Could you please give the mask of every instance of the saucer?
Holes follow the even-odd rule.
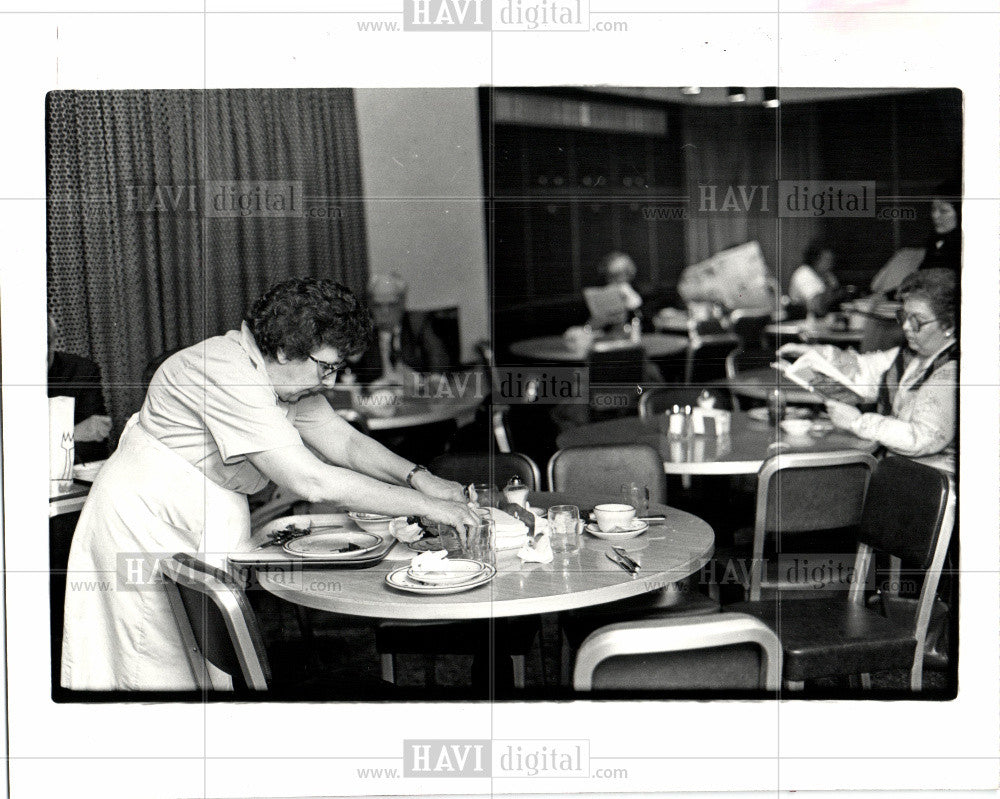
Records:
[[[408,575],[409,566],[402,566],[389,573],[385,579],[388,585],[398,590],[416,594],[439,595],[463,592],[479,587],[489,582],[496,576],[497,570],[494,566],[485,565],[483,571],[473,579],[456,585],[428,585],[415,580]]]
[[[486,564],[478,561],[467,559],[447,559],[442,562],[447,565],[448,569],[414,571],[412,567],[405,572],[408,579],[430,586],[436,586],[457,585],[476,580],[487,568]]]
[[[620,529],[613,532],[603,532],[595,521],[586,525],[585,530],[592,535],[598,538],[615,542],[629,540],[643,534],[649,527],[648,523],[639,520],[635,520],[626,527]]]

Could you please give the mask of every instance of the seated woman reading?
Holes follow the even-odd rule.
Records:
[[[958,350],[957,331],[956,274],[950,269],[927,269],[912,274],[899,289],[904,303],[898,317],[906,342],[905,346],[860,354],[830,346],[812,347],[800,344],[786,344],[778,352],[783,355],[806,355],[810,350],[832,362],[846,374],[865,398],[878,404],[875,412],[863,413],[853,406],[837,402],[827,402],[827,409],[833,424],[866,439],[878,442],[891,452],[909,457],[954,474],[957,415]]]

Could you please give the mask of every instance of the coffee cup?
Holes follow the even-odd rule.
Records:
[[[635,518],[636,510],[632,505],[620,504],[602,504],[595,507],[594,514],[598,525],[602,532],[608,532],[616,528],[629,526]]]

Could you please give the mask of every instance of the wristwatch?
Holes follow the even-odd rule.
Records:
[[[413,479],[418,472],[428,472],[429,470],[424,465],[415,465],[412,470],[408,473],[405,479],[406,484],[412,489],[416,490],[413,484]]]

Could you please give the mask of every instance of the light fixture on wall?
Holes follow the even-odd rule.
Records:
[[[744,87],[729,87],[727,91],[729,101],[733,103],[746,102],[746,91]]]
[[[763,106],[769,108],[778,108],[780,105],[780,101],[778,98],[778,94],[777,87],[764,87],[763,92]]]
[[[680,88],[683,95],[693,96],[694,95],[699,95],[701,92],[701,87],[695,86],[688,86]]]

